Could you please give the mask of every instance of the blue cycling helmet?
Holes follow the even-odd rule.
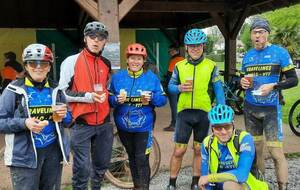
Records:
[[[205,33],[200,29],[192,29],[190,30],[186,33],[184,38],[184,42],[186,45],[199,44],[207,43],[207,37]]]
[[[214,125],[227,124],[232,123],[234,118],[234,112],[232,108],[226,105],[224,105],[218,104],[218,105],[212,108],[208,114],[208,115],[210,121],[210,123],[213,127]]]

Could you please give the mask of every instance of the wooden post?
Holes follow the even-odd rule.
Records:
[[[239,13],[237,13],[232,11],[228,11],[223,14],[223,16],[220,16],[220,14],[216,12],[210,12],[211,17],[213,18],[214,22],[218,27],[223,35],[225,42],[225,61],[224,59],[225,71],[224,80],[227,81],[230,79],[230,74],[234,74],[235,73],[236,65],[236,39],[239,31],[247,15],[249,14],[250,8],[247,3],[244,6],[244,10]]]
[[[119,41],[119,18],[118,13],[119,15],[118,6],[118,1],[116,0],[98,0],[98,17],[99,21],[103,23],[107,26],[109,33],[109,42],[113,42],[118,43]]]
[[[227,81],[228,81],[230,77],[229,76],[230,74],[234,74],[235,73],[234,69],[236,68],[236,40],[235,38],[233,39],[228,36],[228,37],[225,38],[225,61],[225,71],[224,80]]]

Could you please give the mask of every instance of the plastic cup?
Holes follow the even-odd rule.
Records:
[[[61,122],[62,120],[62,118],[58,115],[57,111],[62,109],[66,107],[66,104],[58,102],[57,101],[56,105],[52,105],[52,114],[53,112],[52,116],[52,120],[55,122]]]
[[[102,84],[94,84],[94,90],[97,94],[101,95],[103,92],[103,88]]]
[[[124,89],[120,89],[119,95],[120,93],[120,95],[125,97],[126,100],[127,95],[127,91]]]
[[[185,82],[190,84],[192,87],[193,83],[193,77],[186,77],[185,80]]]
[[[249,88],[253,87],[253,75],[249,74],[244,76],[244,77],[250,84],[249,83]]]
[[[145,105],[149,105],[149,101],[146,100],[146,96],[147,97],[151,96],[151,91],[141,91],[142,104]]]

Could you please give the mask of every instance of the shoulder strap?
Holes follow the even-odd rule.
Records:
[[[207,152],[209,153],[209,151],[211,147],[212,142],[214,137],[212,133],[210,136],[208,136],[203,140],[204,146]]]
[[[240,153],[240,142],[241,138],[240,140],[240,135],[242,131],[238,129],[236,129],[235,132],[235,136],[233,140],[234,146],[238,154]]]

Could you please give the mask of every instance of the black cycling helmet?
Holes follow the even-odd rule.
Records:
[[[4,57],[9,60],[11,61],[16,60],[16,54],[14,52],[10,51],[5,53],[4,52]]]
[[[103,23],[96,21],[92,21],[94,22],[89,22],[85,27],[84,32],[84,36],[85,36],[93,34],[98,34],[102,36],[103,36],[106,40],[108,36],[108,32],[106,27]]]

